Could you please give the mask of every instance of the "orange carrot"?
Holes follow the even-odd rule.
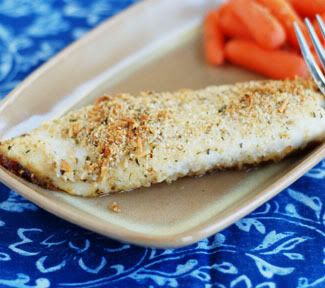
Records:
[[[205,19],[204,24],[204,45],[205,57],[207,62],[212,65],[221,65],[224,61],[224,39],[223,35],[219,26],[219,15],[217,11],[213,11],[208,13]]]
[[[293,47],[299,48],[299,46],[296,35],[294,30],[293,23],[297,22],[301,29],[307,39],[309,39],[308,35],[307,30],[301,19],[287,0],[257,0],[260,4],[265,6],[277,19],[281,23],[285,30],[287,35],[288,40]]]
[[[325,41],[319,25],[317,19],[314,19],[312,22],[312,24],[323,46],[324,48],[325,46]],[[311,46],[311,51],[313,54],[314,58],[316,61],[319,67],[322,68],[322,64],[317,54],[314,46]],[[325,20],[325,14],[321,14],[320,17],[321,17],[324,22]]]
[[[249,31],[239,18],[233,12],[229,3],[226,4],[222,5],[219,11],[220,13],[220,20],[219,18],[220,27],[222,31],[226,36],[231,37],[248,39],[252,38]]]
[[[284,29],[277,19],[272,15],[268,9],[258,3],[254,0],[233,0],[230,2],[232,8],[234,12],[241,20],[246,26],[250,32],[252,36],[259,45],[265,48],[272,49],[278,48],[284,44],[286,39],[286,35]]]
[[[325,46],[325,41],[320,28],[318,23],[316,19],[315,18],[312,22],[312,24],[323,46],[324,48]],[[314,56],[314,58],[321,69],[322,65],[320,59],[319,59],[314,47],[315,46],[311,46],[311,49]],[[322,14],[320,15],[324,22],[325,20],[325,14]]]
[[[325,13],[325,0],[290,0],[290,1],[292,5],[299,14],[305,17],[306,16],[310,17],[311,16],[315,16],[313,15]]]
[[[316,62],[318,64],[319,68],[322,68],[322,65],[320,60],[318,56],[316,51],[314,50],[311,51]]]
[[[305,78],[308,76],[308,71],[305,63],[302,57],[295,53],[281,50],[273,50],[263,49],[252,41],[236,39],[227,43],[225,47],[225,55],[227,60],[234,64],[239,65],[248,69],[254,71],[271,78],[278,79],[294,78],[295,76],[299,76]]]
[[[316,17],[312,22],[314,28],[319,38],[319,39],[323,39],[323,34],[322,33],[317,20]],[[325,23],[325,13],[321,14],[320,16]],[[323,40],[321,41],[325,42]]]
[[[315,18],[312,22],[313,28],[314,26],[315,32],[316,32],[318,37],[320,38],[318,39],[322,39],[323,35],[322,37],[322,33],[320,29],[320,28],[316,19]]]

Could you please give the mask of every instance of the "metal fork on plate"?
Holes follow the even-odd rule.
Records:
[[[325,93],[325,77],[321,69],[317,63],[311,51],[307,41],[304,36],[298,24],[294,22],[294,27],[297,37],[301,50],[302,54],[311,73],[317,85],[324,95]],[[306,25],[314,46],[318,57],[319,57],[322,68],[325,69],[325,52],[322,44],[322,40],[319,39],[315,30],[309,19],[305,18],[305,23]],[[323,38],[325,38],[325,25],[321,17],[317,14],[316,18],[322,34]]]

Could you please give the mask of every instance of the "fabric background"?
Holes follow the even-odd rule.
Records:
[[[0,184],[0,287],[167,287],[256,287],[260,288],[289,287],[325,287],[325,160],[289,188],[253,213],[220,233],[187,248],[162,250],[145,248],[120,243],[85,230],[64,221],[46,212],[19,196],[15,192]],[[134,0],[0,0],[0,96],[4,97],[31,72],[67,45],[104,20],[132,4]]]

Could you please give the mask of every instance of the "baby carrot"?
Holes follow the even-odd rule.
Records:
[[[204,47],[205,57],[207,62],[212,65],[221,65],[224,61],[224,39],[223,35],[219,26],[219,15],[217,11],[213,11],[208,13],[205,19],[204,24]]]
[[[293,25],[294,22],[297,22],[301,29],[307,39],[309,39],[308,35],[307,30],[300,17],[299,16],[287,0],[257,0],[260,4],[265,6],[277,19],[281,23],[285,30],[287,35],[288,40],[295,48],[299,48],[299,46]]]
[[[322,69],[322,65],[320,60],[315,50],[312,50],[311,52],[313,55],[314,59],[318,65],[320,69],[321,67]]]
[[[323,39],[323,36],[317,20],[316,17],[312,22],[314,28],[319,38],[319,39]],[[325,13],[321,14],[320,16],[325,23]]]
[[[226,36],[231,37],[248,39],[252,38],[249,31],[239,18],[233,12],[229,3],[223,5],[222,6],[219,11],[220,13],[219,24],[220,22],[220,27],[222,31]]]
[[[292,5],[299,14],[303,16],[313,16],[316,14],[320,14],[325,13],[325,0],[290,0],[290,1]]]
[[[234,12],[241,20],[246,26],[257,43],[264,48],[273,49],[277,48],[284,44],[286,39],[286,35],[284,30],[282,26],[276,18],[272,15],[268,9],[258,3],[254,0],[233,0],[230,2]]]
[[[236,39],[228,42],[225,47],[225,53],[226,59],[232,63],[246,68],[271,78],[278,79],[294,78],[296,76],[306,78],[308,74],[308,71],[305,63],[302,57],[295,53],[281,50],[273,50],[263,49],[252,41],[246,40]]]
[[[318,23],[317,19],[314,19],[312,22],[312,24],[323,46],[324,48],[325,46],[325,41],[322,33]],[[311,46],[311,52],[313,53],[314,57],[314,58],[321,69],[322,65],[321,62],[315,50],[315,47],[313,46]],[[325,14],[321,14],[320,17],[321,17],[324,22],[325,20]]]

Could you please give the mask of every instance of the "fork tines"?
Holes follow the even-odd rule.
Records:
[[[325,93],[325,78],[323,73],[321,69],[325,69],[325,54],[324,49],[322,43],[323,39],[320,40],[317,35],[313,26],[308,18],[306,18],[305,23],[306,25],[317,54],[320,60],[321,67],[317,64],[316,60],[313,55],[306,39],[301,30],[299,26],[295,21],[294,27],[297,37],[301,50],[302,54],[311,73],[316,83],[324,95]],[[321,17],[317,14],[316,18],[319,26],[322,33],[323,38],[325,38],[325,25]]]

